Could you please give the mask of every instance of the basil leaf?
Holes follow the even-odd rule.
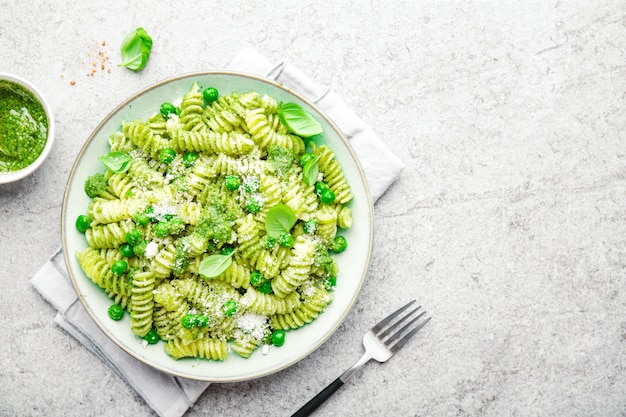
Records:
[[[121,173],[125,172],[129,169],[130,165],[131,159],[130,155],[125,152],[121,151],[117,151],[115,152],[111,152],[105,155],[99,156],[98,159],[111,171],[115,173]]]
[[[224,272],[232,263],[232,257],[236,251],[236,249],[226,255],[222,254],[216,254],[210,255],[204,258],[201,262],[199,268],[199,274],[205,278],[213,278],[218,276]]]
[[[314,185],[317,181],[318,176],[319,172],[319,161],[322,155],[320,155],[306,162],[303,168],[303,172],[302,173],[304,182],[310,186]]]
[[[283,234],[290,233],[291,228],[295,225],[297,219],[292,209],[286,205],[280,204],[271,208],[266,215],[265,224],[267,235],[272,238],[277,239]]]
[[[287,127],[291,132],[303,137],[307,138],[323,132],[322,128],[318,121],[316,120],[298,104],[294,103],[280,103],[278,110],[278,115],[281,123]]]
[[[137,28],[126,36],[123,40],[120,48],[123,62],[123,63],[118,66],[125,66],[134,71],[141,71],[146,65],[150,55],[152,47],[152,39],[143,28]]]

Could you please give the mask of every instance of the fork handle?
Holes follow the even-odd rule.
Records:
[[[292,417],[305,417],[311,415],[316,409],[336,392],[344,383],[339,376],[325,388],[293,414]]]
[[[295,413],[290,417],[305,417],[311,414],[323,403],[329,398],[358,370],[372,358],[367,351],[355,364],[332,382],[325,388],[303,406]]]

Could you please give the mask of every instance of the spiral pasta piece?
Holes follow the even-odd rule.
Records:
[[[252,312],[266,315],[285,314],[290,312],[297,308],[301,305],[300,297],[297,292],[292,292],[284,298],[279,297],[273,294],[266,294],[258,291],[251,287],[249,287],[242,299],[242,303],[246,306],[247,310]]]
[[[206,126],[203,120],[203,111],[204,99],[198,83],[194,83],[191,88],[183,97],[180,106],[181,110],[180,117],[180,122],[185,130],[204,130]]]
[[[296,154],[304,153],[305,147],[304,141],[298,136],[290,134],[282,130],[277,128],[278,124],[278,119],[267,115],[263,109],[257,109],[248,111],[245,119],[247,128],[251,135],[254,142],[258,144],[260,148],[265,149],[271,146],[280,146],[291,150]]]
[[[85,235],[88,244],[94,248],[116,248],[126,242],[126,233],[133,229],[134,225],[132,221],[128,219],[119,222],[96,225],[86,230]]]
[[[176,360],[186,357],[195,357],[212,360],[225,360],[228,354],[228,345],[226,341],[210,339],[197,340],[185,345],[180,339],[172,339],[167,342],[165,346],[165,352]]]
[[[121,198],[132,197],[137,191],[137,189],[131,178],[125,173],[114,173],[107,179],[109,186],[117,198]]]
[[[111,152],[129,152],[138,149],[130,139],[122,132],[119,131],[114,133],[109,137],[108,141],[110,148]]]
[[[153,321],[152,321],[154,305],[153,294],[155,281],[153,272],[148,271],[140,271],[133,275],[131,295],[130,312],[131,329],[135,335],[144,336],[151,330]]]
[[[250,284],[249,278],[251,270],[238,261],[234,260],[231,264],[223,273],[214,278],[214,279],[222,281],[231,285],[235,288],[249,288]]]
[[[244,358],[249,358],[254,351],[261,345],[261,341],[255,338],[247,337],[240,338],[236,338],[229,348],[240,356]]]
[[[128,303],[131,293],[132,286],[125,275],[119,275],[115,274],[111,271],[111,267],[99,253],[96,249],[89,247],[81,251],[76,253],[77,261],[87,277],[95,283],[107,293],[110,298],[114,298],[117,303],[125,307]]]
[[[164,278],[168,277],[172,272],[175,262],[175,258],[176,248],[173,244],[169,244],[161,249],[157,253],[152,260],[151,265],[151,269],[154,273],[157,279]]]
[[[351,208],[347,206],[338,205],[336,206],[337,212],[337,223],[338,227],[345,229],[350,228],[352,225],[353,218],[352,217],[352,212]]]
[[[104,200],[95,201],[90,207],[88,214],[90,218],[92,218],[95,224],[102,223],[115,223],[131,217],[144,206],[142,200],[129,198],[128,199]]]
[[[155,303],[155,307],[153,313],[153,325],[158,334],[161,339],[166,341],[174,339],[182,332],[183,328],[181,322],[183,317],[189,313],[189,309],[187,303],[182,303],[175,309],[170,311],[157,303]]]
[[[277,276],[271,282],[272,289],[276,296],[283,298],[300,286],[308,279],[313,261],[313,255],[315,251],[315,242],[305,236],[299,236],[295,243],[290,257],[288,266]]]
[[[309,284],[303,290],[303,299],[301,305],[290,312],[283,314],[276,314],[270,318],[270,323],[273,328],[286,330],[299,328],[311,322],[321,314],[324,310],[333,300],[333,294],[322,287]]]
[[[335,238],[337,231],[337,212],[331,207],[326,205],[322,205],[319,210],[314,214],[317,219],[317,234],[323,242],[329,244]]]
[[[314,155],[319,158],[319,169],[323,176],[324,181],[335,195],[335,202],[338,203],[344,204],[350,201],[353,197],[350,187],[348,184],[338,160],[336,159],[333,151],[327,146],[327,145],[323,145],[314,150]]]
[[[162,137],[167,135],[167,121],[163,115],[159,112],[148,118],[145,123],[148,128],[156,135],[162,136]]]
[[[158,158],[160,150],[167,148],[167,141],[160,136],[153,133],[153,131],[140,120],[137,120],[132,122],[126,122],[122,123],[122,131],[127,138],[137,147],[153,157]]]
[[[182,152],[187,151],[206,152],[218,154],[223,153],[231,155],[241,155],[249,153],[254,147],[254,142],[247,135],[232,131],[227,132],[201,131],[176,130],[172,132],[172,138],[170,145],[176,150]]]

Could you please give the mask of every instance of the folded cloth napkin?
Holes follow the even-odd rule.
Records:
[[[72,285],[64,261],[61,249],[35,274],[31,281],[33,286],[58,312],[54,318],[55,322],[106,363],[134,389],[160,417],[180,417],[191,407],[208,386],[208,382],[185,379],[160,372],[142,363],[125,352],[109,339],[90,318],[79,299]],[[319,86],[291,64],[284,62],[273,64],[252,49],[243,49],[229,66],[229,70],[251,74],[275,80],[299,93],[314,103],[329,116],[348,138],[363,168],[374,203],[404,170],[404,165],[385,145],[372,129],[353,113],[339,96],[329,89]]]

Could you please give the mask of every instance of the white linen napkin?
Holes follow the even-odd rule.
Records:
[[[191,407],[208,386],[207,382],[186,379],[160,372],[142,363],[125,352],[109,339],[90,318],[79,299],[71,283],[61,249],[31,279],[32,286],[58,311],[54,321],[106,363],[134,389],[160,417],[180,417]],[[229,70],[256,75],[275,80],[297,92],[314,103],[331,118],[348,139],[362,165],[374,203],[405,169],[403,164],[385,145],[372,129],[350,110],[341,98],[331,90],[315,83],[294,66],[286,61],[276,64],[270,62],[253,49],[243,49],[229,66]]]

